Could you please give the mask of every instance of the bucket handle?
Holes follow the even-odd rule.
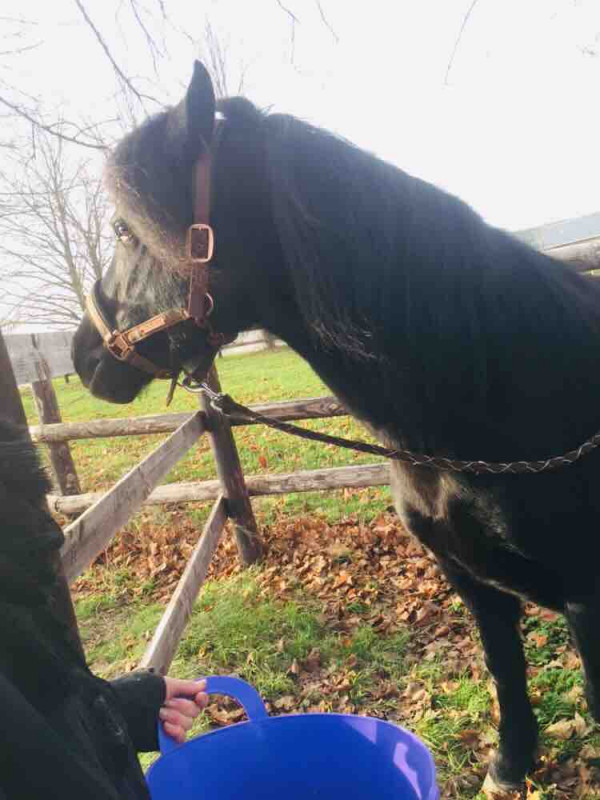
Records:
[[[205,679],[207,687],[203,690],[207,694],[219,694],[231,697],[242,705],[250,721],[256,721],[268,717],[267,711],[260,695],[255,688],[241,679],[229,676],[212,676]],[[163,725],[159,721],[158,726],[158,738],[160,751],[163,756],[177,748],[179,744],[164,732]]]

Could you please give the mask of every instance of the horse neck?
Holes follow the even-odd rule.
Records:
[[[354,414],[402,446],[468,459],[507,460],[542,458],[575,447],[600,428],[600,390],[594,377],[600,340],[600,292],[569,276],[563,267],[489,227],[462,203],[379,162],[369,180],[360,181],[359,198],[350,197],[349,218],[359,220],[353,227],[335,205],[321,209],[327,218],[301,230],[301,245],[290,260],[276,225],[277,208],[268,205],[271,195],[259,159],[228,162],[228,191],[219,189],[227,260],[244,276],[244,298],[238,300],[244,326],[258,323],[293,347]],[[308,148],[296,191],[315,205],[320,194],[346,202],[339,170],[316,172]],[[331,319],[321,318],[315,297],[347,314],[346,334],[355,328],[357,337],[332,334]],[[349,163],[359,157],[367,179],[371,169],[367,156],[349,152]],[[288,196],[287,214],[299,213],[295,195]],[[314,269],[304,269],[305,252]],[[364,215],[350,204],[356,199]]]
[[[270,277],[269,303],[262,307],[260,323],[298,352],[350,411],[389,441],[419,451],[462,458],[498,461],[542,458],[560,454],[579,445],[600,429],[600,393],[594,375],[600,337],[590,330],[588,337],[550,337],[551,318],[546,325],[542,308],[538,330],[533,322],[526,331],[519,327],[517,316],[510,331],[504,331],[495,342],[495,331],[481,330],[478,335],[487,340],[489,349],[485,376],[471,363],[467,346],[452,375],[442,365],[436,380],[435,354],[398,334],[392,343],[384,336],[374,337],[371,355],[344,349],[314,333],[303,318],[284,272]],[[524,329],[530,320],[520,320]]]

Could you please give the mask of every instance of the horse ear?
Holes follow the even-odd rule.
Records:
[[[184,158],[191,160],[196,160],[206,148],[210,146],[213,134],[215,113],[215,95],[211,79],[207,70],[201,62],[195,60],[193,75],[184,98],[171,112],[171,123],[170,128],[173,144]]]

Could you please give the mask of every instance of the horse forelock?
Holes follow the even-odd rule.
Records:
[[[125,220],[133,232],[153,257],[165,270],[166,280],[169,272],[185,273],[189,267],[185,254],[185,232],[191,221],[191,194],[189,186],[191,179],[178,161],[176,153],[170,151],[167,145],[167,112],[153,116],[125,137],[112,152],[104,171],[104,181],[115,207],[116,216]]]
[[[184,273],[188,268],[184,247],[186,237],[173,225],[169,225],[164,213],[160,213],[148,194],[140,191],[135,180],[132,180],[132,172],[129,168],[110,164],[105,169],[105,181],[115,208],[115,217],[122,218],[137,238],[147,249],[152,256],[166,271],[165,276],[170,272]]]
[[[191,267],[185,252],[186,231],[193,221],[192,166],[170,138],[170,117],[168,111],[154,115],[126,136],[114,149],[105,168],[104,177],[106,187],[114,203],[117,214],[125,219],[136,235],[165,269],[182,274],[189,274]],[[218,102],[219,116],[226,124],[244,125],[249,120],[255,121],[262,115],[250,102],[242,98],[230,98]]]

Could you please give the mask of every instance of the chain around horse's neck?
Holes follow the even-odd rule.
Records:
[[[577,448],[559,456],[553,456],[543,460],[504,462],[487,462],[479,460],[460,460],[414,453],[408,450],[387,448],[362,441],[343,438],[307,429],[266,416],[234,401],[229,395],[215,392],[203,383],[200,390],[208,396],[212,408],[228,418],[247,423],[259,423],[288,434],[302,438],[403,462],[416,466],[425,466],[441,470],[461,473],[502,475],[509,474],[535,474],[552,471],[572,464],[600,446],[600,431]]]

